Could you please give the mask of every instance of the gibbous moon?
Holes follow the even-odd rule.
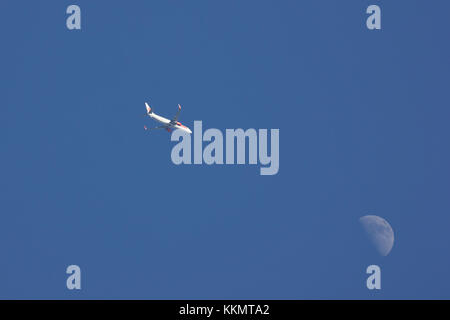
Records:
[[[394,233],[392,228],[388,222],[384,219],[378,216],[372,215],[367,215],[360,218],[359,220],[372,243],[373,243],[379,253],[384,256],[388,255],[392,248],[394,243]]]

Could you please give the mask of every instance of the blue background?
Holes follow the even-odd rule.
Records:
[[[407,298],[450,298],[450,239],[449,58],[448,1],[221,1],[1,1],[0,30],[2,42],[0,54],[0,164],[0,298],[62,298],[212,299]],[[166,131],[145,132],[142,125],[157,125],[144,117],[144,101],[149,101],[157,113],[171,118],[179,102],[184,107],[179,120],[193,129],[193,120],[203,120],[203,128],[280,128],[280,172],[275,176],[259,176],[259,165],[232,166],[174,165],[169,156],[174,144]],[[390,255],[381,258],[366,238],[357,219],[367,213],[385,217],[395,230],[395,245]],[[67,291],[65,270],[72,263],[82,267],[82,291]],[[366,9],[371,3],[382,6],[382,31],[371,31],[366,28]],[[366,266],[377,263],[382,268],[382,291],[366,289]],[[81,6],[82,31],[69,31],[66,27],[66,7],[72,3]]]

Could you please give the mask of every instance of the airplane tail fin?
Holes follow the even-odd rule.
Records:
[[[145,104],[147,110],[147,114],[149,114],[153,113],[152,109],[148,104],[146,101]]]

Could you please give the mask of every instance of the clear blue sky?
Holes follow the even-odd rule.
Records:
[[[449,47],[448,1],[315,1],[10,1],[1,1],[0,100],[0,214],[0,298],[63,298],[213,299],[230,298],[293,299],[314,298],[450,298],[450,204]],[[174,144],[166,131],[144,132],[143,125],[155,125],[144,117],[144,101],[150,101],[158,113],[171,117],[178,103],[183,105],[180,121],[192,128],[194,120],[202,120],[204,128],[280,128],[280,172],[274,176],[259,176],[259,166],[174,166],[169,155]],[[357,219],[369,213],[387,218],[395,231],[396,240],[391,255],[381,258],[365,237]],[[382,10],[382,31],[370,31],[365,27],[366,7],[378,3]],[[374,263],[382,268],[382,291],[374,292],[367,290],[365,268]],[[66,7],[72,3],[82,7],[82,31],[69,31],[66,27]],[[77,263],[82,269],[82,291],[66,290],[66,266]]]

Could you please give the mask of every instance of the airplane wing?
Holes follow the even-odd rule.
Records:
[[[160,129],[164,129],[168,127],[166,126],[159,126],[151,128],[149,128],[144,125],[144,129],[147,130]]]
[[[172,120],[172,122],[176,122],[178,119],[181,109],[181,105],[179,103],[178,105],[178,110],[175,116]]]

